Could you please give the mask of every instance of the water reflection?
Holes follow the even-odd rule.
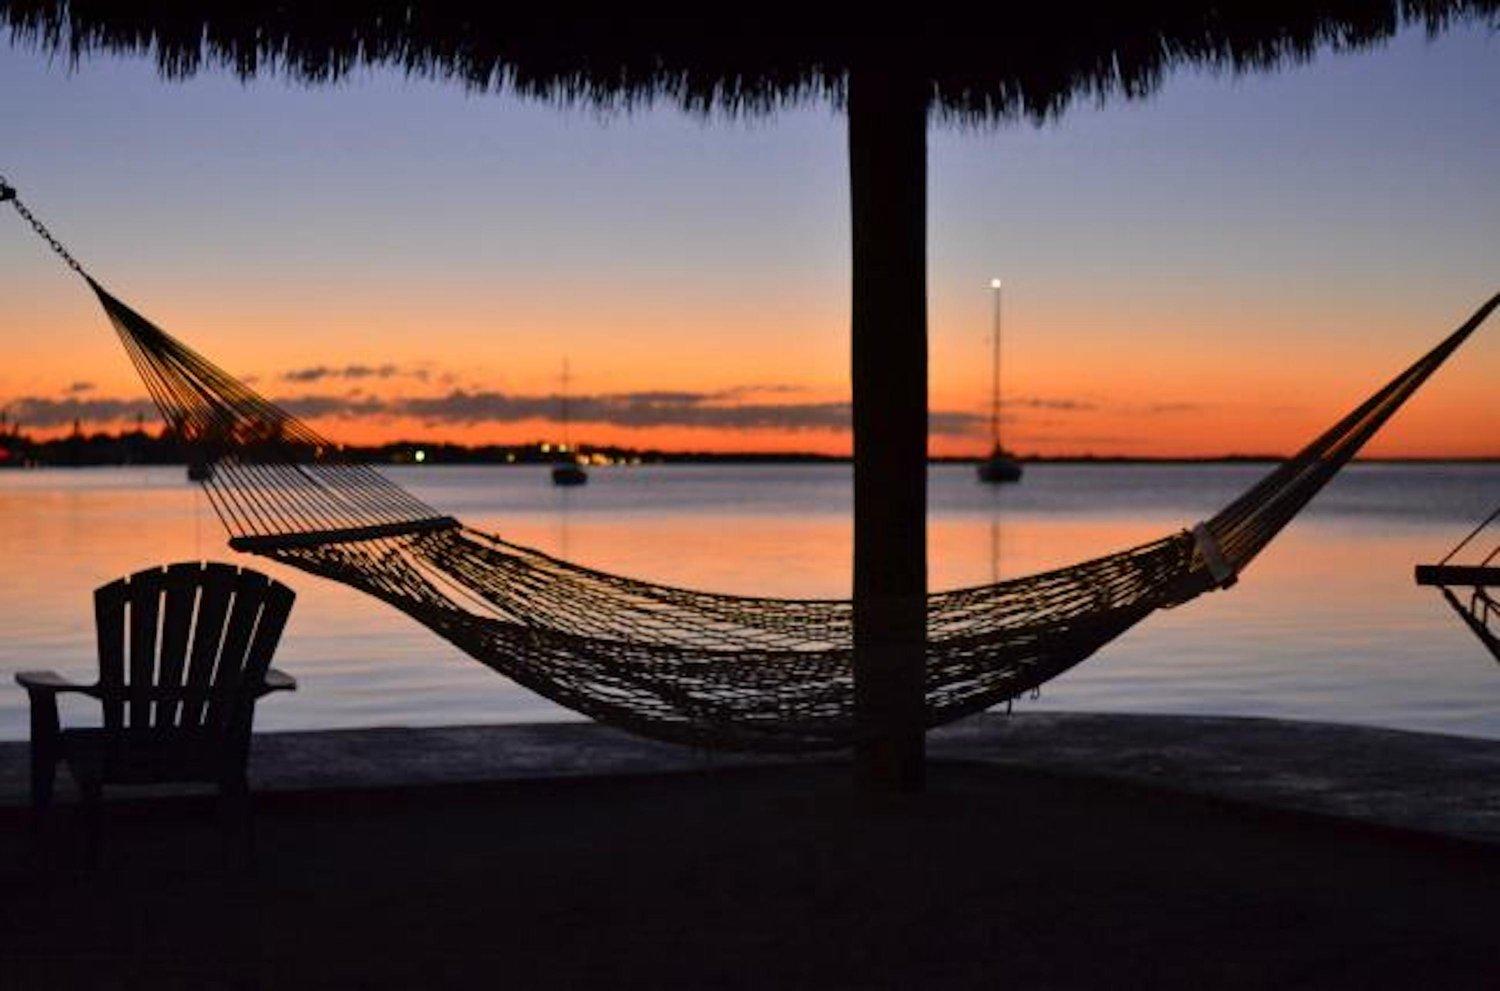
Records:
[[[1412,585],[1411,565],[1441,552],[1497,498],[1500,470],[1492,466],[1358,466],[1335,484],[1247,573],[1237,589],[1155,617],[1044,691],[1039,706],[1069,709],[1238,713],[1349,721],[1500,737],[1500,674],[1429,591]],[[496,676],[401,615],[349,589],[230,552],[204,500],[176,469],[129,469],[0,473],[0,617],[6,640],[0,676],[37,665],[92,677],[91,588],[150,563],[207,557],[247,562],[292,584],[300,598],[278,663],[297,674],[304,690],[260,713],[266,728],[481,722],[572,717]],[[598,471],[585,491],[551,487],[543,468],[434,468],[401,470],[398,477],[436,505],[511,539],[588,565],[654,580],[738,593],[804,597],[846,597],[851,553],[848,471],[841,466],[624,468]],[[1061,566],[1152,539],[1203,518],[1265,470],[1256,466],[1036,466],[1024,484],[999,493],[975,483],[965,465],[933,470],[929,569],[933,588],[969,585]],[[0,691],[0,738],[25,738],[24,696]]]

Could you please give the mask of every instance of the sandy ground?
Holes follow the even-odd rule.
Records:
[[[39,840],[22,808],[0,809],[0,987],[887,987],[1497,987],[1500,973],[1493,926],[1500,915],[1500,846],[1189,795],[1142,783],[951,759],[934,762],[926,795],[875,802],[851,792],[846,767],[827,764],[363,789],[272,792],[257,800],[255,854],[220,830],[208,799],[173,798],[112,804],[102,867],[83,868],[81,823],[70,806],[59,807]]]

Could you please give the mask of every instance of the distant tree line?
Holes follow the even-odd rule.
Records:
[[[0,424],[0,467],[77,466],[184,463],[185,457],[181,443],[170,431],[164,430],[154,435],[141,428],[118,433],[86,433],[76,422],[72,431],[65,436],[44,440],[33,438],[12,425]]]
[[[592,464],[664,463],[676,462],[765,463],[778,462],[839,462],[848,458],[809,453],[666,452],[615,446],[580,445],[568,448],[542,440],[510,445],[470,445],[438,442],[399,441],[373,446],[345,445],[339,449],[340,456],[371,463],[400,464],[551,464],[574,459]],[[86,433],[78,423],[68,435],[44,440],[35,439],[13,426],[0,425],[0,468],[150,465],[180,465],[190,461],[188,448],[170,428],[153,434],[140,427],[120,433]]]
[[[339,456],[373,464],[551,464],[572,459],[593,465],[622,464],[701,463],[715,464],[826,463],[849,462],[848,456],[792,452],[663,451],[615,446],[577,445],[568,449],[542,440],[510,445],[471,445],[439,442],[397,441],[371,446],[348,445],[338,448]],[[190,459],[186,445],[168,428],[153,434],[141,427],[118,433],[86,433],[79,423],[65,436],[40,441],[26,434],[15,425],[0,419],[0,468],[149,465],[186,465]],[[1178,463],[1217,462],[1271,462],[1282,456],[1271,454],[1239,454],[1194,458],[1099,456],[1085,454],[1053,457],[1023,456],[1024,461],[1101,464],[1151,462]],[[1438,459],[1360,459],[1365,460],[1491,462],[1491,457]],[[933,457],[933,462],[967,462],[975,458]]]

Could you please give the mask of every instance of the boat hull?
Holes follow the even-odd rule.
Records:
[[[980,481],[987,484],[999,484],[1019,482],[1024,474],[1021,464],[1002,454],[996,454],[977,464],[977,474]]]

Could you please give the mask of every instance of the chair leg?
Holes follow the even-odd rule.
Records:
[[[30,820],[30,844],[33,856],[39,864],[46,860],[45,843],[53,796],[56,773],[57,758],[44,747],[33,740],[31,747],[30,782],[31,811]]]
[[[255,830],[253,807],[247,781],[243,779],[231,779],[221,783],[219,803],[223,857],[226,868],[232,861],[232,841],[237,833],[243,838],[245,858],[253,865],[256,851]]]
[[[28,689],[30,716],[30,785],[32,809],[31,819],[33,851],[42,852],[43,827],[53,798],[57,766],[60,756],[60,732],[56,693]]]
[[[243,796],[243,818],[246,841],[246,850],[251,866],[256,863],[257,855],[257,835],[255,811],[253,798],[247,786]]]
[[[31,747],[30,785],[33,810],[39,814],[45,812],[51,805],[54,792],[57,760],[50,748],[33,740]]]
[[[102,850],[104,839],[104,806],[102,782],[88,781],[80,784],[87,840],[87,864],[90,869],[98,869],[102,862]]]

